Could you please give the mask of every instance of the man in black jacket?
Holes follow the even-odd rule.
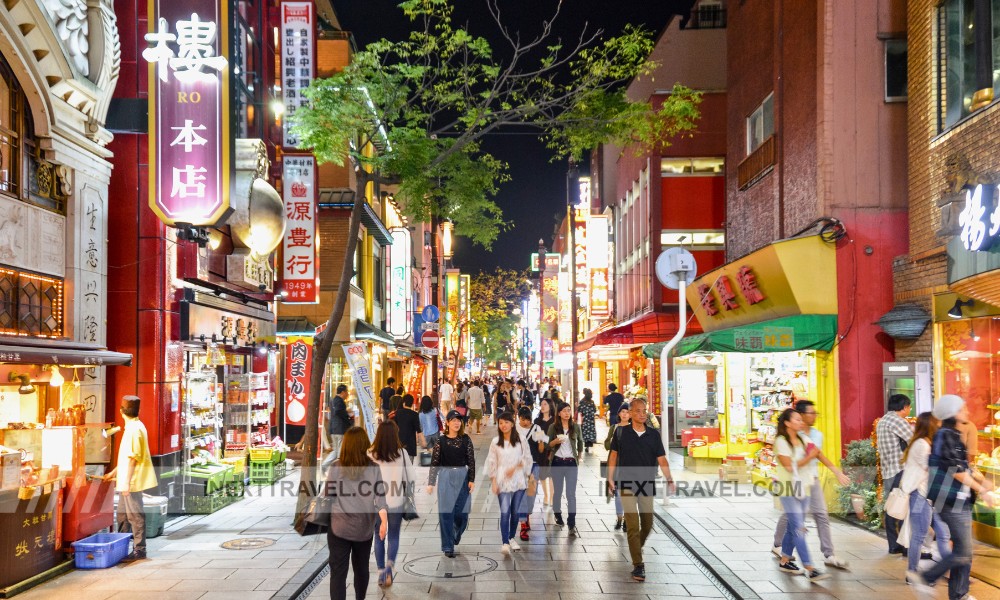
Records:
[[[396,393],[394,385],[396,380],[391,376],[387,381],[386,386],[378,393],[381,401],[381,407],[383,420],[388,420],[391,409],[391,399]]]
[[[340,449],[344,435],[349,428],[353,426],[353,418],[347,409],[346,401],[348,396],[348,389],[346,385],[340,384],[336,389],[336,394],[329,399],[328,412],[327,429],[332,440],[331,449],[328,459],[334,459],[339,458]]]

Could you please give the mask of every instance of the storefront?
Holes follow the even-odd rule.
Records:
[[[836,369],[837,309],[835,248],[815,236],[778,242],[700,277],[688,289],[688,301],[705,333],[685,337],[674,350],[668,404],[673,409],[668,426],[687,448],[692,464],[707,472],[718,468],[726,457],[741,455],[753,459],[752,473],[755,481],[769,480],[775,464],[772,450],[778,414],[798,400],[812,400],[823,417],[818,425],[825,435],[824,453],[839,459],[840,427]],[[645,346],[645,356],[658,359],[664,342]]]

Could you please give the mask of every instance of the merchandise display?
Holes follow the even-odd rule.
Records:
[[[184,512],[203,514],[211,513],[242,498],[243,473],[235,473],[234,465],[222,462],[223,440],[240,439],[245,444],[249,434],[249,395],[241,388],[244,384],[249,388],[249,380],[231,376],[226,394],[213,371],[203,370],[185,373],[183,386],[184,408],[182,424],[184,440],[182,479],[183,491],[182,508]],[[241,494],[233,494],[231,487],[238,481]],[[242,450],[233,451],[239,455],[246,453],[245,445]],[[237,433],[243,434],[237,439]]]

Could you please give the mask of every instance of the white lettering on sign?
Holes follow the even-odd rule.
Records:
[[[179,145],[183,146],[185,152],[191,152],[194,146],[203,146],[207,144],[207,140],[199,135],[196,131],[203,131],[208,128],[204,125],[193,125],[193,120],[185,120],[184,126],[178,127],[171,127],[171,129],[179,132],[170,145],[173,146]]]
[[[173,71],[176,78],[184,83],[193,83],[206,78],[210,79],[219,76],[203,71],[207,68],[220,73],[227,65],[226,57],[215,55],[214,46],[218,28],[215,22],[201,21],[196,13],[192,13],[190,20],[180,20],[175,23],[176,34],[170,32],[168,22],[163,18],[159,18],[157,30],[146,35],[145,40],[153,45],[143,51],[142,57],[151,63],[159,63],[158,76],[163,81],[167,81],[168,76],[167,65]],[[169,45],[175,43],[177,52]]]
[[[192,165],[185,165],[184,168],[173,167],[173,174],[171,190],[171,197],[178,197],[182,198],[191,197],[204,198],[206,187],[203,182],[207,179],[203,173],[207,173],[207,169],[203,167],[196,167]]]
[[[972,190],[966,190],[966,204],[959,216],[959,224],[962,228],[960,238],[966,250],[973,251],[987,250],[991,247],[1000,229],[1000,207],[994,202],[995,186],[980,184]]]

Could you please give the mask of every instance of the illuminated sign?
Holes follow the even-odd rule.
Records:
[[[1000,230],[1000,205],[995,201],[996,185],[980,184],[972,190],[966,190],[966,204],[959,216],[959,224],[961,228],[960,238],[966,250],[973,251],[985,251],[992,247]]]
[[[281,37],[282,41],[281,60],[281,76],[280,83],[284,108],[283,130],[284,134],[284,147],[289,148],[298,147],[300,140],[289,129],[290,118],[299,107],[306,106],[308,102],[303,92],[312,82],[314,75],[314,49],[313,34],[315,23],[313,3],[308,1],[281,2]]]
[[[227,93],[229,82],[226,53],[229,37],[226,15],[229,8],[199,0],[152,0],[151,31],[144,37],[150,45],[141,53],[149,66],[149,137],[151,159],[149,205],[161,220],[168,225],[183,223],[199,226],[214,225],[229,210],[230,138],[228,128],[229,109]]]
[[[462,274],[459,278],[459,314],[461,319],[460,323],[462,356],[471,356],[472,352],[471,335],[471,329],[468,325],[470,318],[470,298],[471,276],[467,274]],[[462,323],[466,324],[464,328],[461,327]]]
[[[587,235],[587,261],[589,269],[589,300],[588,305],[591,318],[602,319],[610,317],[610,302],[609,269],[610,264],[609,245],[608,219],[607,215],[591,215]]]
[[[411,244],[411,235],[407,228],[391,228],[391,234],[393,242],[389,248],[390,254],[388,285],[388,329],[395,339],[405,338],[411,332],[411,323],[412,287],[410,280],[412,255]]]
[[[316,226],[315,159],[311,156],[296,156],[285,154],[283,158],[283,193],[287,223],[282,248],[281,272],[282,276],[282,289],[286,294],[283,301],[291,303],[318,303],[318,283]]]
[[[558,340],[560,347],[565,347],[572,344],[572,302],[570,273],[561,271],[558,275],[558,303],[559,307]]]
[[[576,291],[586,291],[590,280],[589,274],[588,253],[588,229],[587,224],[589,217],[589,209],[576,211],[574,227],[574,264],[576,272],[575,277]]]
[[[560,266],[560,261],[561,255],[557,253],[546,253],[545,266],[545,271],[557,271]],[[534,273],[539,271],[539,266],[538,253],[532,253],[530,259],[531,269]]]
[[[297,340],[287,346],[287,352],[285,410],[285,423],[292,425],[305,425],[306,407],[311,374],[311,364],[312,346],[301,340]]]
[[[579,200],[576,208],[579,210],[583,210],[589,213],[591,205],[591,180],[589,176],[585,176],[578,179],[579,196]]]

